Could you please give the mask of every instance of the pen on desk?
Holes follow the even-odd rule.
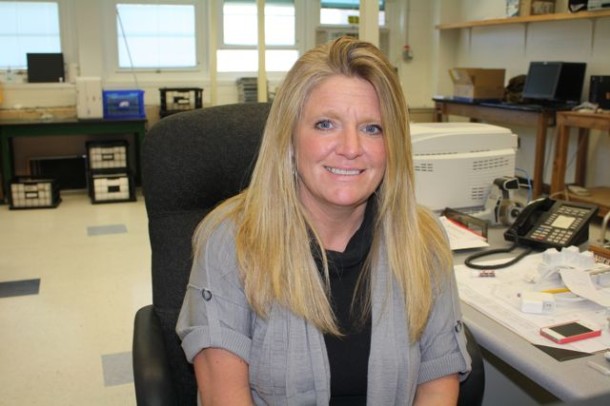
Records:
[[[555,289],[550,289],[542,290],[541,293],[552,293],[550,294],[563,293],[570,292],[570,289],[566,288],[553,288]]]
[[[610,369],[602,365],[592,361],[588,361],[587,364],[592,368],[603,374],[603,375],[610,376]]]

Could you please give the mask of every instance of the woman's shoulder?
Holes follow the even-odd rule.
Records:
[[[215,259],[221,261],[227,260],[227,256],[232,259],[235,255],[235,251],[236,221],[232,213],[235,206],[229,202],[212,210],[202,221],[195,232],[194,239],[194,252],[196,257],[200,257],[204,256],[209,259]]]

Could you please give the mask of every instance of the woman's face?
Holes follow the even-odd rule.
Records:
[[[312,90],[304,106],[301,118],[297,124],[294,142],[296,167],[299,178],[299,195],[302,202],[310,211],[333,210],[340,208],[355,208],[365,203],[381,183],[386,165],[386,153],[378,97],[372,85],[363,79],[337,75],[329,78]]]

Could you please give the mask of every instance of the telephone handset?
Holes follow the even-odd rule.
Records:
[[[578,202],[554,200],[549,198],[545,198],[534,201],[524,208],[512,225],[504,234],[506,240],[515,242],[520,246],[527,246],[536,249],[561,248],[573,245],[579,245],[587,241],[589,236],[589,223],[598,210],[597,206]]]

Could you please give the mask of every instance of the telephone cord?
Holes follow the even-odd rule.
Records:
[[[526,256],[533,252],[533,249],[528,247],[527,249],[515,257],[506,262],[498,264],[490,264],[486,265],[476,264],[471,261],[487,256],[503,253],[508,253],[512,251],[519,246],[518,242],[516,240],[511,247],[504,249],[495,249],[489,250],[482,252],[473,254],[469,256],[465,259],[464,264],[468,267],[473,269],[484,270],[493,270],[505,268],[512,265],[516,263],[522,259]]]

